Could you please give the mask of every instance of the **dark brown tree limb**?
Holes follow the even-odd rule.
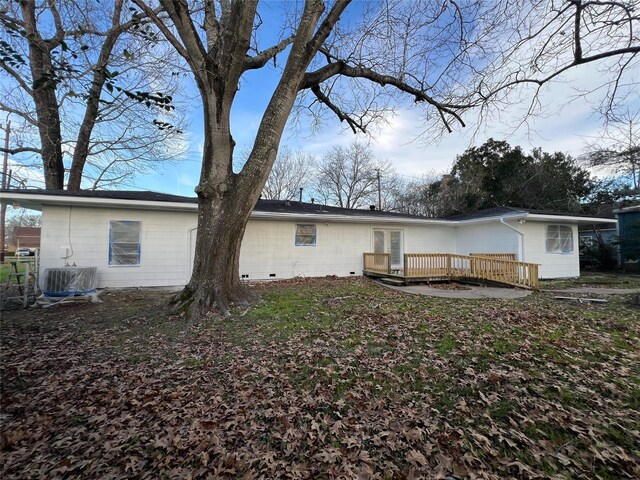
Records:
[[[55,0],[48,0],[48,4],[54,23],[55,28],[55,32],[54,36],[50,39],[45,42],[48,44],[50,50],[52,50],[60,45],[64,41],[65,33],[61,17],[56,4]]]
[[[16,70],[12,68],[5,62],[0,62],[0,66],[10,75],[12,76],[24,91],[30,95],[33,95],[33,90]]]
[[[285,50],[293,41],[294,37],[290,36],[277,44],[261,52],[254,56],[248,56],[245,60],[243,69],[244,71],[261,68],[265,65],[278,54]]]
[[[43,150],[33,147],[21,147],[11,148],[5,149],[4,147],[0,147],[0,152],[5,152],[11,155],[13,155],[21,153],[34,153],[41,154]]]
[[[351,117],[340,110],[321,90],[320,85],[316,85],[312,87],[311,86],[311,90],[320,102],[327,106],[330,110],[334,112],[341,122],[346,121],[349,126],[352,130],[354,134],[360,131],[366,134],[366,128],[362,124],[355,121]]]
[[[89,152],[89,148],[100,107],[100,97],[107,79],[106,70],[108,64],[117,40],[126,27],[122,25],[120,19],[123,7],[123,0],[115,0],[110,31],[103,42],[97,62],[94,68],[92,83],[86,98],[86,107],[84,116],[78,132],[66,189],[73,191],[80,190],[83,176],[84,168]]]
[[[337,0],[317,30],[313,38],[308,45],[308,49],[314,56],[324,44],[328,37],[344,11],[351,2],[351,0]]]
[[[439,102],[427,94],[422,90],[411,86],[397,78],[389,75],[383,75],[376,72],[371,69],[363,67],[355,67],[348,65],[343,61],[339,61],[327,65],[313,72],[307,73],[304,80],[301,84],[300,89],[311,88],[337,75],[353,78],[361,78],[366,79],[381,86],[391,85],[402,92],[412,95],[415,102],[425,102],[435,107],[439,112],[447,129],[452,131],[448,121],[446,121],[444,114],[448,114],[455,118],[460,125],[464,127],[465,123],[462,119],[459,112],[472,107],[474,103],[464,104],[455,104]]]
[[[19,4],[24,24],[25,37],[29,43],[29,66],[34,84],[43,83],[42,88],[32,88],[32,94],[37,116],[45,178],[45,185],[47,189],[62,190],[64,186],[64,168],[61,139],[60,112],[54,88],[49,84],[53,79],[54,71],[50,50],[39,34],[37,23],[35,2],[24,0],[20,0]]]

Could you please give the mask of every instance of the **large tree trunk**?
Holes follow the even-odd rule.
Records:
[[[307,1],[281,78],[262,118],[251,153],[241,172],[235,175],[232,169],[234,144],[230,130],[230,112],[241,76],[245,69],[258,1],[248,0],[228,3],[222,9],[222,16],[219,23],[213,9],[205,9],[210,29],[207,33],[207,47],[202,43],[184,2],[177,0],[160,0],[185,44],[181,46],[166,28],[164,33],[187,60],[193,72],[203,103],[205,138],[201,176],[196,192],[199,198],[197,238],[193,272],[190,282],[173,301],[193,320],[201,319],[208,311],[215,310],[226,315],[232,305],[247,302],[254,297],[241,282],[239,276],[239,260],[241,244],[247,222],[263,188],[276,157],[281,137],[308,65],[348,2],[337,2],[332,12],[314,35],[318,21],[324,10],[324,3],[320,0]],[[141,0],[135,2],[154,18],[148,7]],[[163,28],[162,22],[157,19],[156,24]]]
[[[238,175],[232,172],[234,142],[230,130],[230,112],[233,94],[221,95],[213,94],[214,89],[209,86],[210,90],[202,93],[206,135],[203,150],[203,166],[199,184],[196,189],[198,197],[198,217],[194,264],[191,279],[182,292],[173,299],[176,310],[184,312],[192,321],[202,318],[210,311],[216,311],[223,315],[228,315],[231,307],[238,304],[246,304],[255,297],[240,280],[239,271],[240,248],[247,222],[260,193],[247,192],[237,188]],[[215,82],[216,78],[207,78],[207,82]]]
[[[199,198],[198,225],[194,263],[192,276],[190,281],[181,293],[173,299],[178,310],[182,310],[192,320],[202,318],[211,310],[226,316],[233,305],[245,305],[256,297],[240,280],[239,271],[239,262],[240,248],[245,229],[246,222],[251,211],[244,200],[231,195],[223,199]]]
[[[52,63],[50,45],[42,39],[37,29],[35,11],[35,2],[21,0],[20,4],[22,11],[26,36],[29,42],[29,61],[33,83],[33,98],[37,115],[38,125],[45,178],[45,188],[55,190],[62,190],[64,186],[64,166],[62,153],[60,119],[58,102],[56,96],[56,82],[55,73]]]

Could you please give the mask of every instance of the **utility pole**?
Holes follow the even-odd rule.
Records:
[[[638,145],[634,145],[633,126],[633,120],[629,119],[629,143],[628,147],[629,157],[629,162],[631,166],[633,183],[634,189],[638,190],[639,187],[638,174],[636,167],[636,158],[634,158],[640,154],[640,148],[636,148]]]
[[[377,181],[378,199],[378,210],[381,210],[381,180],[380,169],[378,168],[376,169],[375,169],[377,173]]]
[[[2,191],[8,188],[7,176],[8,164],[8,154],[11,122],[9,119],[5,127],[0,127],[5,131],[4,154],[3,159],[2,182]],[[7,204],[4,202],[0,202],[0,263],[4,262],[5,252],[5,225]]]

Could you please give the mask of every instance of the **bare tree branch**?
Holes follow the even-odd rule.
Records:
[[[13,155],[21,153],[38,153],[38,154],[42,153],[42,150],[37,148],[31,147],[21,147],[5,149],[4,147],[0,147],[0,152],[5,152],[9,154]]]
[[[142,0],[132,0],[145,14],[149,18],[150,18],[177,52],[186,60],[189,61],[191,57],[180,41],[173,34],[156,12]]]
[[[354,134],[357,133],[358,130],[366,134],[366,128],[362,124],[355,121],[349,116],[344,113],[334,104],[330,100],[327,96],[323,94],[319,85],[314,85],[311,89],[320,102],[324,104],[332,111],[336,114],[341,122],[346,121],[349,126],[352,130]]]
[[[26,82],[18,72],[12,68],[5,62],[0,62],[0,66],[10,75],[12,76],[24,91],[31,95],[33,94],[33,90]]]
[[[293,41],[294,37],[292,36],[284,39],[276,45],[262,51],[257,55],[248,57],[245,59],[244,68],[245,71],[249,70],[262,68],[272,59],[278,54],[285,50]]]
[[[328,79],[336,75],[340,75],[352,78],[361,78],[369,80],[381,86],[390,85],[405,93],[412,95],[415,102],[425,102],[433,106],[437,109],[441,116],[447,129],[452,132],[452,130],[444,115],[445,113],[453,116],[464,128],[465,124],[458,111],[468,109],[475,105],[471,103],[467,104],[456,104],[442,103],[437,101],[422,90],[413,87],[393,76],[380,74],[368,68],[362,67],[351,67],[341,60],[327,65],[319,70],[306,74],[305,79],[300,88],[311,88]]]

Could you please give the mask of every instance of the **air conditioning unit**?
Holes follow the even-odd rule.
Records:
[[[73,295],[88,295],[96,292],[97,284],[97,267],[63,267],[59,268],[48,268],[40,275],[39,286],[44,296],[51,297],[65,297]]]

